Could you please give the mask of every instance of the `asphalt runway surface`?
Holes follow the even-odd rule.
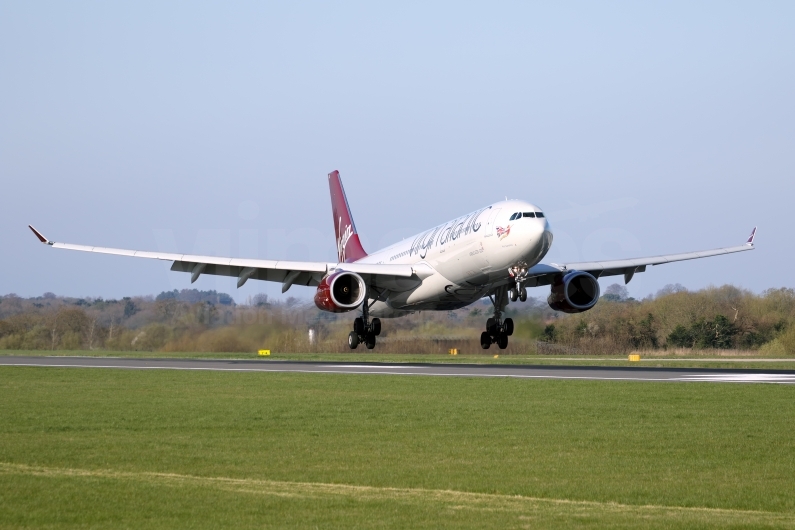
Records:
[[[258,360],[207,360],[150,358],[74,357],[39,357],[9,356],[0,358],[0,366],[55,367],[64,368],[153,369],[205,371],[254,372],[290,372],[303,373],[454,377],[487,377],[529,379],[588,380],[656,382],[698,382],[795,384],[795,371],[691,368],[608,367],[529,365],[426,364],[414,364],[366,362],[313,362]]]

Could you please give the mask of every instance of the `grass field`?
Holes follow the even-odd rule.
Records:
[[[704,528],[795,527],[795,388],[784,385],[699,384],[406,377],[317,374],[194,372],[0,367],[0,528],[235,527],[353,528],[358,527],[462,528],[585,527]]]
[[[80,356],[103,357],[223,359],[241,359],[309,361],[372,362],[399,363],[452,363],[495,364],[552,365],[667,367],[676,368],[715,368],[781,370],[795,370],[795,358],[767,358],[750,355],[728,356],[717,356],[708,352],[689,352],[686,357],[671,355],[665,356],[656,351],[654,357],[641,353],[641,362],[629,362],[627,357],[519,355],[500,355],[498,350],[490,350],[485,354],[461,354],[456,356],[437,354],[382,354],[377,352],[339,353],[295,353],[287,354],[275,352],[269,357],[261,357],[254,353],[226,353],[170,352],[166,353],[121,351],[29,350],[0,350],[0,356]]]

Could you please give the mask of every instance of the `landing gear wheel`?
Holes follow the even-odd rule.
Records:
[[[514,322],[509,318],[503,320],[502,315],[511,297],[518,296],[523,302],[526,298],[526,291],[517,279],[516,287],[504,286],[498,289],[489,297],[494,307],[494,316],[487,319],[486,331],[481,334],[481,345],[483,349],[488,349],[491,343],[496,343],[501,350],[507,348],[508,342],[508,336],[512,334],[514,330]]]
[[[516,289],[510,289],[509,292],[509,298],[511,302],[515,302],[518,299],[519,295]]]
[[[491,335],[487,332],[482,332],[480,339],[482,349],[489,349],[489,348],[491,344]]]
[[[371,332],[365,336],[365,345],[367,349],[372,349],[375,347],[376,343],[376,335]]]
[[[348,337],[348,341],[350,349],[355,349],[359,343],[363,342],[367,349],[373,349],[376,344],[376,336],[380,335],[381,331],[381,321],[377,318],[370,319],[369,314],[370,305],[369,302],[369,297],[366,296],[364,302],[361,307],[362,311],[361,316],[354,319],[353,326],[353,330]]]
[[[525,302],[527,299],[527,291],[525,287],[523,287],[525,286],[521,287],[519,294],[519,299],[521,302]]]

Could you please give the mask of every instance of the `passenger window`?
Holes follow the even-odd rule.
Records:
[[[534,218],[535,216],[536,215],[532,212],[524,212],[523,215],[523,217],[527,217]]]
[[[544,218],[544,216],[543,212],[535,212],[536,217],[540,218]]]

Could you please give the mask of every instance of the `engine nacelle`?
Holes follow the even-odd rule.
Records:
[[[322,310],[337,313],[350,311],[356,309],[365,301],[366,293],[366,285],[362,277],[356,273],[345,271],[339,271],[326,276],[318,286],[314,299],[315,305]]]
[[[548,304],[552,309],[568,313],[579,313],[589,310],[599,301],[600,289],[597,279],[588,273],[581,271],[571,271],[564,274],[558,275],[551,285],[551,292],[548,298]]]

